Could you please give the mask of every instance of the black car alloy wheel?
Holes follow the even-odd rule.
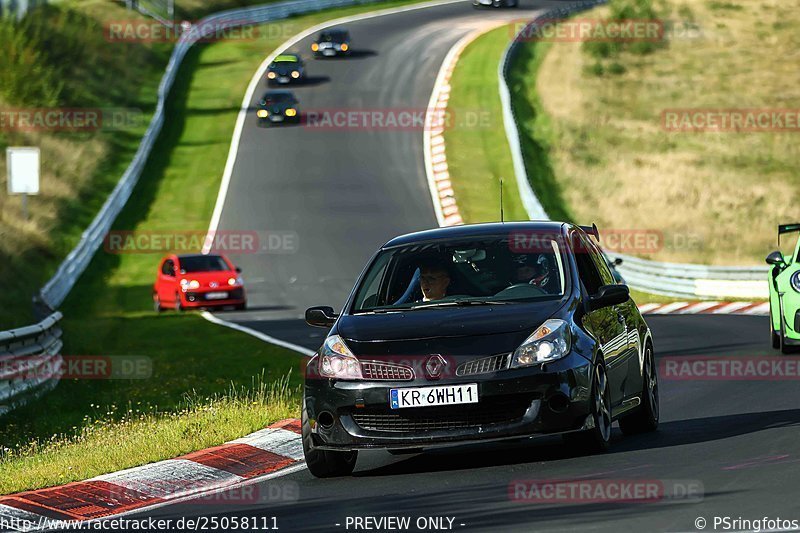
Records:
[[[601,440],[607,443],[610,439],[612,422],[611,409],[608,388],[608,381],[604,366],[598,364],[595,369],[594,392],[594,408],[595,424]]]
[[[643,388],[640,408],[634,413],[619,419],[620,428],[625,435],[653,431],[657,428],[659,420],[659,393],[657,371],[654,359],[653,350],[650,344],[646,344],[643,365]]]
[[[564,435],[564,441],[583,452],[593,453],[606,451],[609,446],[613,420],[610,400],[608,380],[604,364],[601,360],[594,368],[592,381],[590,410],[594,428],[574,433],[568,433]]]

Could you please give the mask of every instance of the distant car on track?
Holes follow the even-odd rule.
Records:
[[[489,7],[499,8],[502,7],[507,7],[516,8],[519,4],[519,0],[472,0],[472,4],[474,8]]]
[[[301,57],[296,54],[281,54],[275,58],[273,62],[268,67],[266,75],[268,85],[296,83],[304,81],[305,77],[305,67]]]
[[[246,308],[246,295],[239,269],[225,255],[205,254],[190,254],[178,255],[172,254],[162,259],[158,269],[157,278],[153,288],[153,300],[156,311],[172,308],[176,310],[213,307],[231,307],[242,310]]]
[[[324,57],[330,57],[342,55],[349,55],[351,51],[351,41],[349,32],[343,28],[334,28],[321,31],[310,46],[315,58]]]
[[[795,245],[793,255],[785,256],[779,251],[774,251],[767,256],[766,262],[772,266],[769,276],[769,285],[771,330],[771,343],[773,348],[780,349],[783,354],[790,353],[800,346],[800,238]],[[800,222],[791,224],[782,224],[778,226],[778,242],[782,234],[800,232]]]
[[[558,434],[587,451],[603,451],[609,446],[612,423],[617,419],[624,434],[653,431],[659,420],[658,382],[651,332],[625,286],[617,283],[590,232],[597,238],[597,229],[555,222],[524,222],[470,225],[419,232],[392,239],[378,251],[362,274],[339,316],[328,306],[307,309],[306,322],[330,330],[325,340],[307,364],[302,415],[302,439],[307,467],[317,478],[350,474],[355,466],[358,450],[380,448],[399,453],[466,442]],[[519,249],[520,235],[533,244]]]
[[[259,101],[256,113],[259,126],[269,126],[286,122],[299,123],[301,116],[298,107],[299,102],[291,91],[281,90],[273,90],[265,93]]]

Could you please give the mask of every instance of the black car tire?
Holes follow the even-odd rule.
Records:
[[[340,477],[352,474],[357,460],[358,451],[349,451],[343,452],[315,449],[313,446],[310,428],[304,402],[302,421],[302,442],[304,455],[307,467],[313,476],[320,478]]]
[[[786,355],[790,354],[795,353],[795,347],[787,344],[785,335],[782,328],[779,334],[779,348],[782,354]]]
[[[583,452],[592,453],[601,453],[607,451],[609,447],[613,420],[611,409],[608,380],[604,364],[601,360],[594,368],[592,376],[591,399],[590,411],[594,421],[594,427],[580,432],[568,433],[563,436],[565,443]]]
[[[780,335],[779,331],[774,330],[772,329],[774,321],[773,318],[772,311],[770,308],[770,312],[769,316],[770,320],[771,344],[773,349],[780,349],[781,345]]]
[[[645,349],[643,376],[642,402],[636,412],[619,419],[619,425],[623,434],[630,435],[655,431],[659,422],[659,402],[658,377],[652,347],[648,344]]]
[[[238,311],[242,311],[246,310],[247,306],[246,302],[244,303],[238,304],[234,306],[234,309]]]

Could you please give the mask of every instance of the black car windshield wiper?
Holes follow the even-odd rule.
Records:
[[[451,300],[427,302],[423,302],[412,305],[393,306],[379,307],[360,311],[354,314],[375,314],[408,311],[446,307],[500,305],[507,305],[515,302],[500,300],[474,299],[458,299],[456,300]]]
[[[413,306],[412,309],[436,308],[439,307],[464,306],[500,305],[504,305],[512,303],[512,302],[500,300],[476,299],[458,299],[456,300],[452,300],[428,302],[423,303]]]
[[[411,310],[415,308],[415,306],[407,305],[402,306],[395,306],[379,307],[371,309],[366,309],[361,311],[355,314],[376,313],[387,313],[403,311]]]

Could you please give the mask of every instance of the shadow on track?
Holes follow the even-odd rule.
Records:
[[[478,444],[444,450],[433,450],[381,467],[364,471],[357,471],[354,476],[365,477],[446,471],[563,460],[586,455],[579,450],[565,446],[558,436],[495,443]],[[645,435],[623,437],[618,430],[614,430],[612,447],[608,455],[614,455],[633,451],[671,447],[714,441],[755,433],[765,430],[800,425],[800,409],[769,412],[762,412],[674,421],[661,423],[657,432]]]
[[[351,50],[349,54],[345,56],[340,55],[328,57],[315,57],[316,60],[329,61],[338,61],[357,60],[375,56],[379,55],[374,50],[362,49],[355,49]]]

